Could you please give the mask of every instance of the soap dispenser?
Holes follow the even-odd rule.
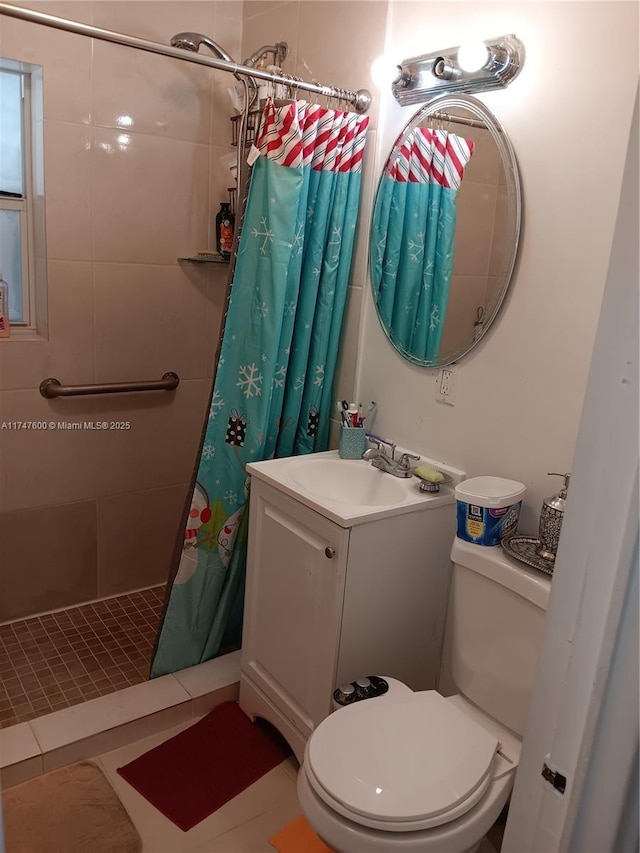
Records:
[[[536,549],[536,553],[542,558],[551,562],[555,561],[564,514],[570,477],[570,473],[560,474],[551,471],[547,476],[559,476],[564,478],[564,484],[559,493],[543,501],[539,524],[539,545]]]

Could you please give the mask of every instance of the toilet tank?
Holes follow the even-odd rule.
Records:
[[[510,558],[500,546],[485,547],[468,543],[456,538],[451,551],[453,569],[447,616],[439,690],[444,695],[461,694],[487,714],[521,737],[523,733],[542,639],[550,586],[550,577]]]

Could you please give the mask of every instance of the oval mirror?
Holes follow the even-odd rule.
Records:
[[[396,140],[378,184],[370,233],[370,273],[374,300],[381,323],[390,341],[402,356],[414,363],[434,369],[458,360],[472,349],[492,324],[506,293],[514,267],[520,230],[521,205],[520,186],[514,151],[502,127],[485,105],[468,95],[436,97],[417,112]]]

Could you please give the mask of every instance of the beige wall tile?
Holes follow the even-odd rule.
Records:
[[[500,276],[505,273],[513,241],[512,229],[509,225],[508,215],[509,211],[507,187],[501,183],[498,188],[496,203],[496,208],[489,266],[489,276]]]
[[[477,310],[479,306],[485,307],[485,297],[487,278],[483,276],[459,276],[453,275],[451,282],[450,297],[443,332],[440,355],[450,353],[454,354],[468,348],[473,340],[474,324],[477,318]]]
[[[0,56],[44,66],[44,118],[61,121],[88,124],[91,119],[91,72],[92,50],[91,40],[84,37],[2,16],[0,20]],[[31,9],[64,16],[86,23],[92,23],[92,2],[80,2],[20,3]]]
[[[94,360],[93,297],[92,266],[89,262],[51,261],[48,266],[49,340],[35,341],[21,341],[15,337],[3,345],[2,356],[0,363],[0,389],[37,389],[41,381],[49,377],[56,377],[64,384],[81,384],[95,381]]]
[[[228,268],[221,265],[217,266],[209,266],[207,306],[205,332],[205,376],[212,377],[220,334],[222,329],[222,324],[226,303],[226,293],[228,273]]]
[[[178,256],[194,253],[206,245],[208,198],[209,151],[207,146],[142,134],[95,128],[94,134],[93,188],[95,260],[131,263],[173,264]]]
[[[41,12],[67,18],[89,24],[93,24],[93,8],[95,4],[92,2],[84,2],[84,0],[16,0],[15,5],[26,7],[35,11]]]
[[[485,317],[489,317],[494,313],[496,306],[504,297],[504,277],[487,276],[486,283],[486,288],[484,300],[485,310]]]
[[[166,2],[166,0],[127,0],[127,2],[113,2],[113,0],[97,0],[93,3],[95,25],[166,44],[174,34],[183,31],[194,31],[212,35],[215,21],[215,3],[195,0],[179,0],[179,2]]]
[[[48,259],[77,260],[92,260],[92,218],[91,167],[92,142],[90,129],[81,125],[45,120],[44,128],[45,150],[45,174],[47,249]]]
[[[235,185],[229,167],[220,159],[226,157],[231,153],[235,155],[235,149],[229,147],[215,146],[211,145],[210,150],[210,186],[207,239],[206,248],[216,250],[215,219],[220,209],[221,202],[229,202],[228,188]]]
[[[180,518],[186,497],[188,487],[184,485],[155,490],[117,495],[98,499],[98,596],[109,596],[129,590],[166,582],[168,578],[174,545],[179,534]]]
[[[325,84],[353,90],[364,88],[374,91],[371,76],[371,65],[376,58],[384,53],[387,12],[387,0],[369,0],[365,6],[358,0],[306,0],[300,4],[300,20],[298,33],[296,74],[308,80],[314,78]],[[372,128],[376,126],[377,110],[375,105],[369,112]]]
[[[211,36],[236,62],[241,63],[244,58],[242,54],[242,18],[237,18],[237,10],[234,14],[232,9],[224,9],[225,3],[215,3],[215,25]],[[226,72],[217,70],[215,74],[216,80],[230,82],[233,78]],[[226,14],[229,10],[233,14]]]
[[[180,267],[115,264],[95,264],[95,318],[96,377],[98,382],[133,381],[145,379],[159,379],[165,371],[173,370],[183,379],[203,378],[206,372],[205,345],[207,334],[207,273],[198,266],[190,279]]]
[[[5,343],[0,364],[0,420],[86,421],[130,419],[135,430],[100,436],[88,430],[0,431],[0,512],[79,500],[184,482],[191,475],[209,387],[202,377],[210,375],[224,303],[226,269],[177,267],[176,258],[207,247],[209,227],[219,206],[211,207],[231,181],[219,171],[220,186],[210,180],[210,159],[230,149],[229,101],[223,89],[233,78],[220,72],[0,17],[0,53],[44,66],[45,112],[45,167],[49,289],[50,340]],[[177,31],[196,30],[211,36],[241,60],[242,2],[80,2],[20,0],[26,6],[166,43]],[[173,368],[183,380],[174,401],[139,397],[95,397],[49,401],[37,394],[39,381],[56,375],[64,384],[154,378]],[[218,82],[217,121],[211,119],[214,78]],[[93,259],[115,264],[96,263],[97,292],[93,286]],[[100,449],[100,490],[97,478],[97,445]],[[212,133],[219,148],[208,149]]]
[[[464,171],[464,182],[475,182],[498,185],[500,174],[504,174],[498,149],[489,131],[482,128],[467,127],[463,125],[446,124],[447,129],[468,140],[472,140],[475,144],[473,153]]]
[[[103,496],[184,483],[189,480],[195,463],[198,442],[204,421],[204,380],[188,380],[181,382],[175,393],[158,392],[136,395],[122,395],[105,398],[100,407],[100,417],[106,421],[130,422],[131,430],[110,430],[98,433],[97,452],[97,494]]]
[[[216,14],[220,14],[234,19],[241,24],[243,18],[244,6],[243,0],[216,0]]]
[[[285,0],[245,0],[243,7],[243,14],[245,22],[257,16],[271,14],[278,12],[280,7],[286,5],[290,7],[294,4]]]
[[[0,539],[4,556],[0,562],[0,621],[22,617],[96,598],[97,588],[96,555],[96,508],[94,500],[51,506],[18,512],[0,513]]]
[[[94,45],[93,86],[93,124],[97,126],[117,128],[194,142],[209,143],[213,78],[213,71],[204,67],[96,40]]]
[[[94,497],[96,481],[95,454],[95,432],[91,430],[58,428],[60,422],[79,424],[95,420],[95,405],[92,397],[45,400],[36,389],[8,391],[2,393],[2,420],[6,422],[29,421],[55,424],[57,428],[4,430],[0,431],[0,512],[82,500]]]
[[[297,0],[281,3],[268,0],[259,0],[259,2],[245,2],[245,8],[242,35],[242,55],[244,59],[265,44],[273,44],[279,41],[287,41],[289,48],[289,54],[283,66],[285,72],[291,74],[300,73],[296,70],[298,41],[298,25],[300,10],[300,4]]]
[[[213,87],[210,135],[212,145],[224,149],[226,154],[235,153],[236,149],[231,146],[232,138],[232,126],[230,122],[231,117],[239,115],[234,108],[229,90],[237,87],[242,98],[243,87],[235,78],[224,72],[216,73]]]
[[[497,187],[488,184],[468,183],[462,182],[457,198],[457,220],[454,256],[453,275],[486,275],[488,270],[497,192]]]

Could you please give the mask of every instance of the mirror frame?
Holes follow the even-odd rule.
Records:
[[[369,280],[373,300],[380,324],[389,342],[402,357],[413,364],[433,370],[455,363],[468,354],[484,337],[498,315],[512,280],[519,250],[522,215],[521,183],[514,149],[502,125],[484,103],[469,95],[459,94],[455,95],[442,95],[432,98],[411,117],[397,137],[383,167],[378,182],[371,215],[368,258]],[[382,320],[373,289],[373,259],[375,243],[373,236],[374,214],[379,197],[381,181],[402,146],[407,135],[430,116],[444,109],[463,108],[473,113],[473,117],[482,121],[491,135],[498,150],[505,173],[508,205],[508,221],[513,222],[514,238],[501,289],[490,316],[484,320],[482,330],[469,344],[464,346],[450,358],[433,363],[416,357],[399,346],[391,337]]]

